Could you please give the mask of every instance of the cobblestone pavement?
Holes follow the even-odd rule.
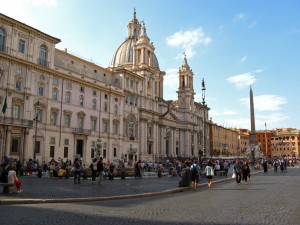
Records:
[[[78,202],[62,204],[51,203],[39,204],[4,205],[0,206],[0,220],[2,225],[12,224],[17,225],[37,224],[42,225],[50,225],[103,224],[107,225],[118,224],[126,224],[130,225],[141,224],[150,225],[154,224],[167,225],[187,225],[198,224],[202,225],[206,224],[211,225],[230,225],[235,224],[248,225],[296,225],[300,224],[300,203],[299,199],[300,177],[300,168],[289,168],[287,173],[274,173],[272,170],[267,173],[261,173],[251,177],[250,183],[238,185],[233,181],[215,183],[212,190],[208,190],[206,186],[200,187],[199,191],[189,191],[152,197],[135,199],[128,199],[109,201],[85,202]],[[141,180],[129,180],[125,182],[151,182],[152,178]],[[173,178],[163,178],[167,181]]]

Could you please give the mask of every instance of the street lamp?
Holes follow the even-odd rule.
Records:
[[[39,106],[39,100],[38,100],[35,107],[36,115],[34,119],[33,120],[35,123],[35,131],[34,146],[34,152],[33,156],[35,162],[36,159],[37,147],[37,126],[38,122],[40,122],[38,118],[37,106]]]
[[[203,155],[207,154],[206,153],[206,148],[205,150],[206,145],[205,136],[205,92],[206,90],[204,78],[202,80],[202,97],[203,113]]]

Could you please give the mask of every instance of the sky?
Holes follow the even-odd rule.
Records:
[[[194,80],[195,102],[202,102],[201,82],[204,77],[206,88],[205,102],[210,109],[209,116],[214,123],[229,128],[239,128],[250,129],[250,107],[249,100],[250,86],[253,91],[254,101],[256,130],[283,128],[293,128],[300,129],[300,93],[298,85],[300,74],[300,0],[246,0],[240,1],[232,0],[105,0],[0,0],[0,12],[61,40],[55,47],[62,50],[67,48],[68,52],[107,68],[111,56],[127,36],[127,24],[132,19],[134,7],[138,19],[145,22],[148,36],[155,47],[155,53],[159,62],[160,70],[165,71],[164,84],[164,100],[176,100],[178,87],[178,69],[182,65],[183,53],[187,56],[188,63],[194,74]]]

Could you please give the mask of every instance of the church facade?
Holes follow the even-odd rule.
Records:
[[[194,75],[185,56],[178,72],[179,86],[177,91],[178,99],[169,101],[163,99],[163,85],[165,72],[160,70],[154,47],[147,34],[145,25],[138,20],[135,11],[132,19],[128,24],[128,35],[126,40],[115,50],[107,69],[69,53],[67,49],[61,51],[55,47],[61,40],[4,15],[0,13],[0,105],[2,109],[0,120],[0,147],[1,157],[8,156],[24,162],[31,158],[37,158],[40,162],[58,158],[71,159],[80,155],[85,163],[89,163],[95,156],[102,156],[105,161],[115,161],[122,159],[129,161],[135,161],[139,160],[154,161],[170,158],[177,158],[198,157],[204,153],[209,157],[209,125],[209,109],[205,103],[204,98],[202,103],[195,102],[194,81]]]

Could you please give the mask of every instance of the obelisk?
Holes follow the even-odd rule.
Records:
[[[250,141],[250,145],[256,145],[256,137],[255,122],[254,107],[253,94],[251,86],[250,87],[250,116],[251,124]]]

